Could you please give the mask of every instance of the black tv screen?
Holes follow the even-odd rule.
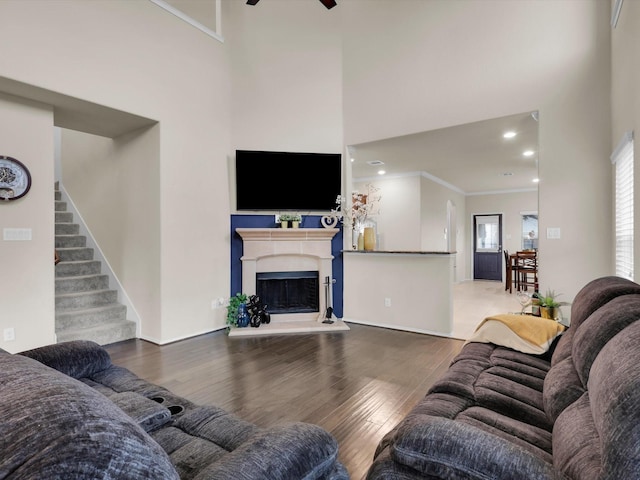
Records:
[[[331,153],[307,153],[236,150],[236,208],[240,211],[282,211],[286,210],[303,212],[308,211],[329,211],[336,207],[336,198],[341,192],[341,154]]]

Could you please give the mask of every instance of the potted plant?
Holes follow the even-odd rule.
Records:
[[[294,215],[290,215],[290,219],[292,228],[299,228],[299,225],[302,219],[302,216],[299,214],[292,214]]]
[[[537,295],[539,303],[541,316],[548,319],[559,320],[560,318],[560,307],[562,306],[569,305],[569,302],[559,301],[558,302],[557,297],[562,294],[556,294],[554,290],[548,288],[545,295],[539,294]]]
[[[293,215],[287,214],[280,214],[279,216],[279,220],[281,228],[288,228],[289,221],[293,221],[292,220]]]
[[[230,297],[228,306],[227,307],[227,318],[226,322],[229,328],[234,327],[238,327],[238,313],[241,305],[246,305],[247,299],[247,295],[242,293],[237,292],[235,296]]]

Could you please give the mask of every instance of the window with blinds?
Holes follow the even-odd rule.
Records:
[[[611,160],[615,167],[615,253],[616,275],[627,279],[634,280],[634,190],[633,186],[634,178],[634,149],[633,132],[627,132],[612,155]]]

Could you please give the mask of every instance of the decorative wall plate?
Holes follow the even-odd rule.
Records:
[[[16,200],[26,195],[31,187],[31,177],[29,171],[26,166],[15,158],[0,155],[0,201]]]

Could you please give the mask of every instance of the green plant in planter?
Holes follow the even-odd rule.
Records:
[[[539,303],[542,316],[545,318],[558,320],[560,316],[559,307],[571,304],[568,302],[562,301],[558,301],[557,298],[560,294],[555,293],[555,291],[551,289],[547,289],[545,295],[539,294],[538,292],[537,296]]]
[[[559,301],[556,299],[562,294],[557,294],[553,289],[547,289],[545,295],[537,294],[538,300],[539,298],[539,303],[541,307],[555,308],[566,305],[569,305],[569,302]]]
[[[247,302],[247,295],[239,292],[234,296],[230,297],[228,306],[227,307],[227,318],[226,322],[229,327],[237,327],[237,322],[238,308],[240,304]]]

